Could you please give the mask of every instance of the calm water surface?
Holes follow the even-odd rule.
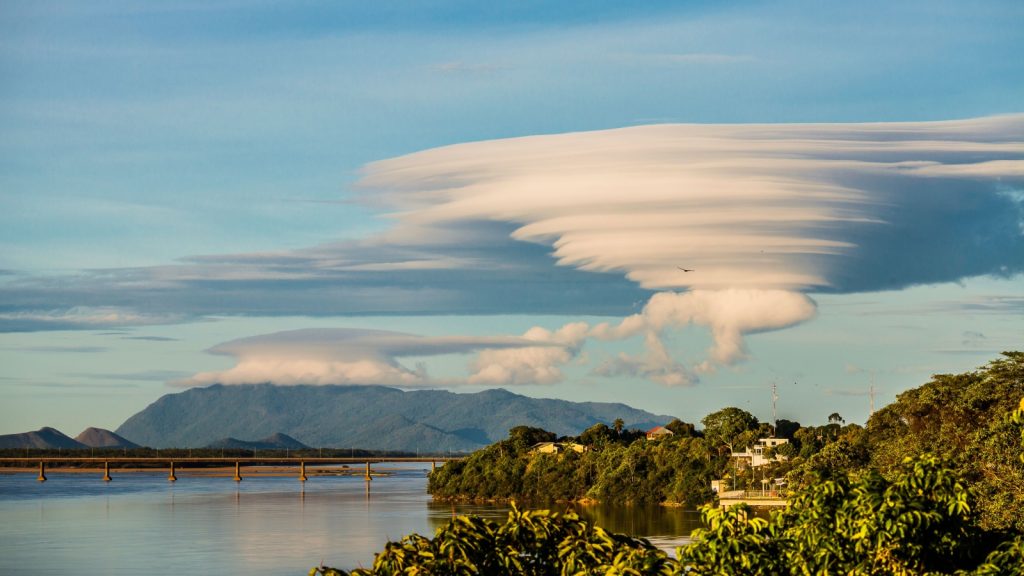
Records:
[[[302,575],[319,562],[347,569],[372,563],[373,555],[388,541],[412,532],[430,535],[456,513],[473,513],[498,519],[506,517],[507,508],[500,506],[434,504],[426,493],[426,466],[403,465],[391,476],[366,483],[360,476],[313,476],[304,485],[293,477],[250,477],[237,484],[229,478],[179,475],[177,483],[168,483],[165,472],[114,474],[114,481],[104,484],[97,475],[48,473],[48,482],[38,483],[34,474],[0,474],[0,576],[65,572],[85,575],[150,574],[215,574]],[[697,512],[677,509],[597,506],[578,509],[579,514],[610,530],[648,537],[665,550],[679,545],[699,522]]]

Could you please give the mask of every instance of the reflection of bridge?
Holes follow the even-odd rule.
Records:
[[[149,472],[165,467],[169,472],[167,479],[172,482],[177,480],[176,472],[186,468],[197,470],[208,470],[219,467],[234,467],[234,481],[242,481],[242,466],[259,466],[298,467],[297,478],[305,483],[309,475],[337,475],[349,468],[321,470],[307,474],[307,464],[323,466],[336,465],[365,464],[364,480],[371,481],[373,473],[370,464],[391,463],[431,463],[431,472],[435,469],[438,462],[459,461],[461,457],[321,457],[182,457],[178,458],[158,457],[19,457],[15,458],[0,458],[0,466],[9,469],[26,468],[33,469],[38,465],[38,481],[45,482],[47,466],[55,468],[59,465],[82,471],[103,469],[103,481],[111,481],[111,466],[123,472]],[[131,469],[124,466],[136,466]]]

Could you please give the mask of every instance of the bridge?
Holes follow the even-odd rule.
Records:
[[[73,468],[77,471],[102,470],[102,481],[112,481],[111,470],[128,473],[137,472],[148,472],[163,468],[168,470],[168,481],[173,482],[177,480],[177,472],[187,468],[194,470],[208,470],[212,468],[234,468],[234,479],[237,483],[243,480],[243,466],[253,467],[260,466],[297,467],[296,477],[303,482],[308,480],[307,465],[365,465],[364,479],[371,482],[373,473],[371,464],[392,463],[431,463],[431,471],[435,470],[437,463],[461,460],[461,457],[231,457],[77,457],[48,456],[44,457],[0,457],[0,471],[7,469],[27,469],[33,470],[38,466],[38,482],[46,482],[47,467],[55,468],[59,465]],[[335,475],[341,470],[335,469],[331,473]]]

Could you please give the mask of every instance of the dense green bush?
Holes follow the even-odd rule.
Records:
[[[474,516],[460,516],[438,530],[433,539],[414,534],[387,544],[370,568],[351,572],[325,567],[313,568],[310,576],[487,575],[556,575],[579,574],[630,575],[790,575],[845,574],[868,575],[1005,575],[1020,574],[1024,561],[1024,539],[1020,533],[986,531],[979,526],[970,491],[934,457],[905,461],[892,481],[873,473],[855,480],[848,477],[825,479],[798,492],[787,508],[772,513],[769,519],[755,517],[747,507],[703,508],[706,528],[695,531],[692,544],[677,549],[675,560],[643,539],[609,533],[570,514],[559,515],[544,511],[511,511],[504,525]],[[1024,412],[1017,412],[1015,419],[1024,422]]]
[[[447,464],[430,475],[428,492],[439,499],[519,500],[537,503],[563,501],[597,500],[608,503],[656,504],[668,501],[697,506],[711,498],[710,480],[726,460],[713,452],[704,438],[689,436],[649,442],[627,433],[618,436],[604,425],[598,425],[574,440],[587,446],[587,451],[578,453],[570,449],[557,454],[546,454],[529,450],[544,431],[522,427],[511,431],[509,438],[474,453],[464,460]]]
[[[1012,352],[976,372],[955,376],[937,376],[923,387],[905,393],[863,427],[840,426],[841,418],[835,413],[827,426],[812,428],[789,427],[794,440],[791,478],[799,485],[786,508],[773,512],[769,519],[755,517],[747,507],[702,508],[706,528],[694,531],[692,544],[678,549],[675,560],[642,539],[609,533],[574,516],[512,510],[505,525],[470,516],[455,519],[430,539],[416,534],[386,545],[370,569],[353,570],[352,576],[380,576],[428,574],[533,575],[597,574],[708,575],[1024,575],[1024,453],[1024,353]],[[535,442],[553,438],[540,429],[514,428],[510,438],[438,470],[430,478],[431,494],[481,494],[498,499],[520,494],[568,499],[591,497],[612,501],[659,502],[694,494],[709,475],[722,470],[720,443],[742,444],[747,436],[764,433],[741,414],[728,410],[717,413],[715,441],[684,427],[685,437],[648,443],[599,425],[581,435],[594,449],[585,453],[539,454],[528,450]],[[319,566],[311,574],[346,576],[345,571]]]

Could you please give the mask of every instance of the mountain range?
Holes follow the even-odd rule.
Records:
[[[521,425],[540,427],[562,435],[575,435],[598,422],[610,425],[620,417],[628,428],[648,428],[671,421],[672,417],[657,415],[618,403],[578,402],[533,398],[498,389],[474,393],[457,393],[441,390],[406,391],[382,386],[331,386],[215,385],[166,395],[124,422],[115,432],[139,444],[156,448],[207,446],[231,438],[246,441],[282,434],[310,447],[353,448],[434,452],[474,450],[506,437],[509,429]]]
[[[230,437],[217,440],[209,444],[206,448],[240,449],[251,450],[279,450],[284,449],[297,450],[310,448],[308,446],[285,434],[281,433],[277,433],[259,440],[251,441],[242,440]]]
[[[18,448],[51,449],[62,448],[66,449],[99,448],[136,448],[138,445],[108,430],[89,427],[73,439],[54,428],[45,427],[36,431],[14,434],[0,435],[0,449]]]

